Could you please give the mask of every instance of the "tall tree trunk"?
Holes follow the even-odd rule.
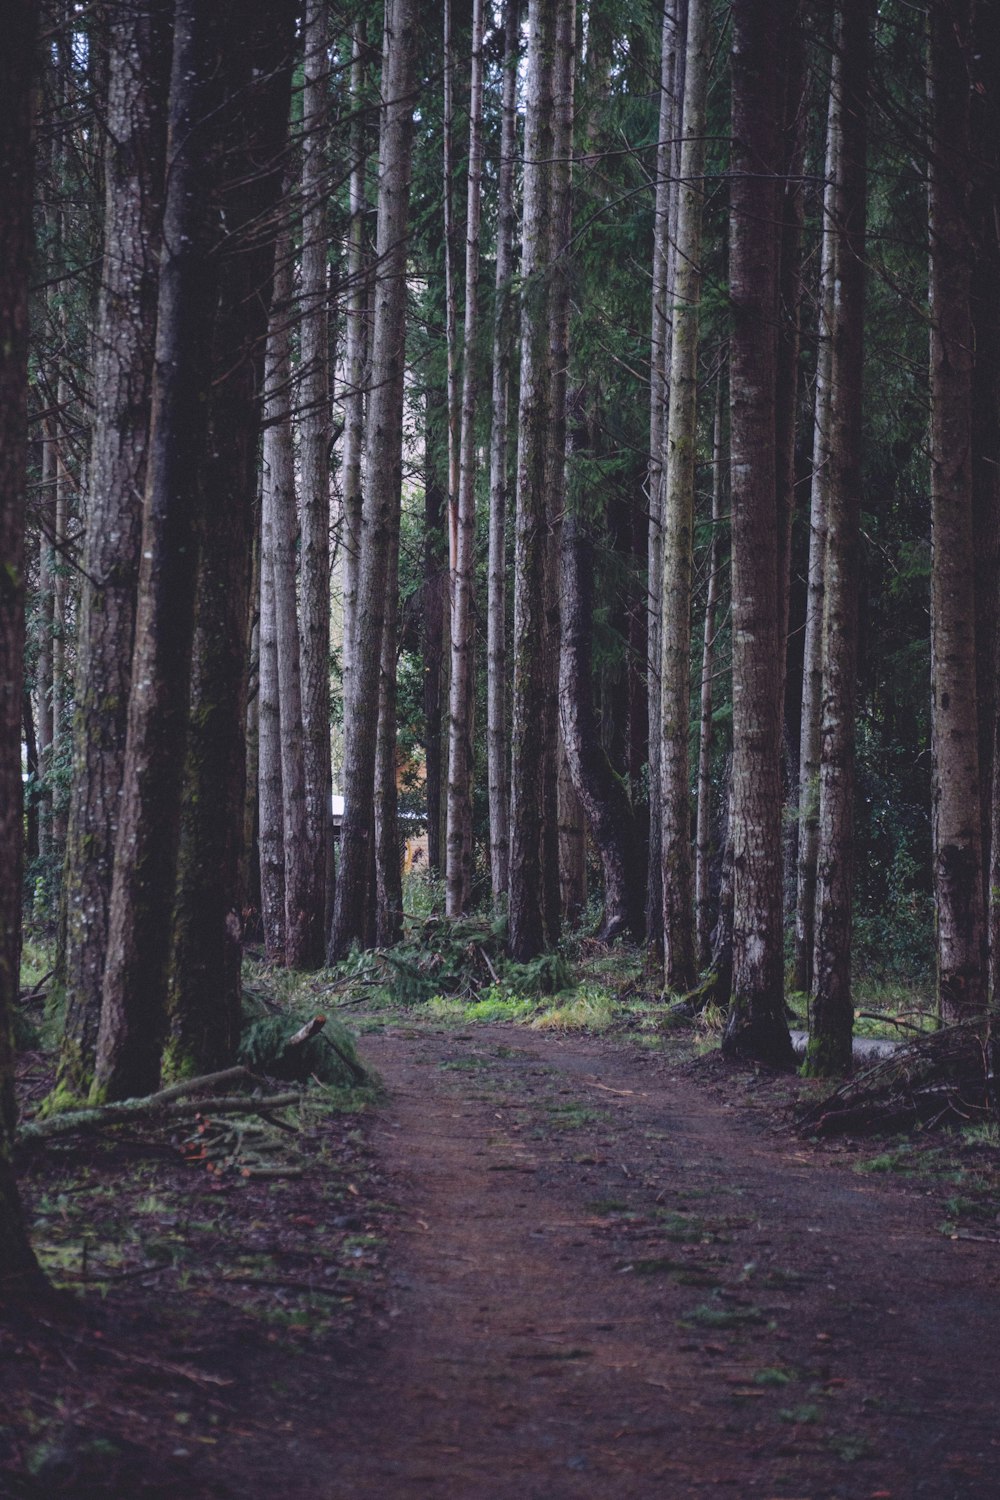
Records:
[[[24,678],[25,603],[24,541],[27,480],[28,294],[32,241],[33,163],[33,104],[38,8],[31,0],[17,0],[7,8],[3,50],[0,54],[0,172],[5,187],[0,202],[0,836],[5,855],[0,876],[0,1303],[21,1301],[29,1292],[41,1290],[43,1280],[27,1238],[11,1160],[11,1144],[15,1122],[13,1016],[18,994],[21,937],[22,857],[21,709]]]
[[[345,716],[345,808],[341,839],[341,858],[329,952],[332,962],[344,956],[364,932],[371,847],[375,756],[386,589],[390,549],[399,514],[402,473],[402,417],[405,358],[406,256],[413,112],[415,22],[413,0],[393,0],[387,14],[383,72],[378,228],[378,276],[373,333],[366,461],[367,487],[364,504],[354,643],[355,658]]]
[[[348,285],[344,318],[346,388],[343,400],[344,435],[341,490],[341,546],[343,558],[343,618],[342,681],[345,704],[349,696],[353,661],[363,504],[362,475],[365,422],[365,368],[367,356],[366,318],[369,296],[364,230],[366,212],[367,132],[364,106],[366,38],[363,17],[354,24],[350,91],[352,112],[350,136],[351,167],[350,182],[350,215],[347,254]]]
[[[109,18],[109,93],[104,175],[106,184],[104,257],[97,313],[94,382],[97,405],[92,441],[78,630],[72,783],[64,877],[66,920],[65,969],[66,1010],[58,1073],[59,1091],[84,1098],[91,1085],[99,1024],[115,841],[123,776],[142,517],[134,498],[144,490],[152,384],[172,6],[162,0],[139,10],[118,7]]]
[[[328,236],[326,197],[328,190],[326,93],[329,82],[328,35],[328,0],[310,0],[306,8],[303,100],[301,302],[300,528],[301,609],[300,614],[301,689],[305,782],[305,931],[300,958],[303,967],[318,968],[325,958],[326,918],[332,867],[330,704],[330,479],[328,453],[330,434],[328,363],[328,301],[327,278]]]
[[[794,987],[801,993],[811,993],[815,918],[816,876],[819,835],[819,786],[821,735],[823,640],[823,604],[830,463],[830,411],[833,350],[832,323],[838,237],[835,220],[836,194],[841,125],[840,54],[833,51],[827,122],[820,277],[818,299],[818,349],[815,385],[808,567],[798,781],[798,833]]]
[[[264,359],[275,255],[276,218],[286,148],[294,42],[294,3],[284,0],[240,0],[238,43],[225,53],[224,104],[217,117],[224,153],[218,215],[226,233],[220,247],[220,278],[212,347],[213,381],[197,591],[197,609],[169,997],[170,1044],[165,1066],[174,1076],[211,1071],[232,1062],[241,1028],[242,890],[240,881],[246,770],[245,741],[249,662],[250,599]]]
[[[291,403],[292,246],[289,237],[282,235],[278,245],[267,352],[263,495],[264,523],[271,533],[271,558],[279,700],[284,852],[284,960],[287,968],[308,968],[310,957],[310,930],[316,914],[312,904],[312,869],[308,858],[305,757],[296,592],[297,510]]]
[[[662,527],[665,446],[673,299],[672,277],[677,198],[675,164],[679,143],[682,102],[678,81],[683,78],[683,61],[679,54],[683,39],[682,14],[686,1],[667,0],[662,9],[659,112],[654,221],[650,387],[650,454],[648,476],[649,520],[647,552],[648,627],[647,632],[648,769],[649,826],[646,913],[647,942],[657,954],[662,950],[663,922],[661,778],[661,727]]]
[[[624,784],[615,773],[602,745],[594,707],[591,674],[593,607],[593,549],[576,505],[570,500],[561,527],[561,579],[560,718],[567,763],[601,861],[604,884],[604,913],[598,936],[606,943],[641,926],[641,875],[635,858],[634,817]]]
[[[428,868],[436,874],[441,873],[443,862],[441,857],[443,756],[444,637],[446,616],[446,594],[448,582],[446,524],[447,501],[446,486],[442,481],[437,439],[442,416],[446,417],[446,402],[429,381],[425,396],[424,511],[422,611],[421,643],[423,674],[422,704],[424,727],[425,777],[428,853]]]
[[[158,1086],[164,1037],[168,963],[176,873],[194,619],[195,587],[212,377],[212,335],[218,281],[220,145],[215,121],[223,14],[195,0],[176,0],[168,131],[166,193],[159,281],[156,349],[137,614],[121,811],[117,837],[96,1071],[97,1094],[113,1100],[152,1092]]]
[[[552,238],[550,167],[553,154],[553,72],[558,0],[529,0],[528,80],[523,185],[521,364],[516,492],[511,787],[509,893],[509,945],[512,956],[522,963],[541,952],[545,938],[541,857],[543,729],[545,686],[544,572],[547,541],[546,488],[551,379],[547,278]]]
[[[478,303],[482,165],[483,0],[473,0],[471,46],[463,368],[461,414],[457,539],[451,598],[451,656],[446,861],[446,910],[451,917],[467,911],[471,898],[474,862],[472,828],[473,730],[475,645],[473,603],[475,548],[476,407],[477,401],[476,344],[478,333]]]
[[[969,85],[965,54],[970,42],[972,0],[960,0],[948,7],[930,7],[929,93],[931,130],[929,192],[931,329],[930,342],[932,563],[931,604],[934,863],[937,922],[939,1005],[946,1020],[982,1012],[986,1004],[986,965],[980,810],[979,730],[976,683],[975,590],[970,586],[975,566],[972,526],[972,327],[970,293],[972,246],[969,221],[970,158]]]
[[[778,75],[779,37],[791,18],[789,3],[765,6],[758,0],[734,0],[733,15],[732,88],[733,141],[730,222],[730,284],[733,318],[730,358],[733,594],[733,787],[731,813],[734,888],[733,993],[723,1043],[724,1052],[789,1067],[794,1056],[784,1014],[783,979],[781,785],[781,689],[783,649],[779,634],[778,539],[775,462],[775,412],[778,243],[778,102],[784,97],[783,79]]]
[[[392,946],[401,939],[403,914],[401,877],[402,869],[398,807],[397,766],[397,719],[398,619],[399,527],[398,520],[391,537],[387,572],[386,601],[379,683],[379,711],[376,746],[374,801],[375,855],[375,944],[380,947]]]
[[[270,963],[284,963],[285,944],[284,844],[279,677],[274,585],[274,535],[270,503],[262,507],[259,652],[258,725],[258,838],[260,865],[261,907],[265,956]]]
[[[488,618],[487,741],[491,882],[495,907],[507,893],[509,856],[508,718],[506,670],[506,526],[508,483],[508,408],[511,368],[509,315],[515,227],[514,162],[516,146],[516,93],[520,0],[505,0],[505,38],[496,253],[495,300],[493,331],[492,416],[490,447],[490,500],[488,586]]]
[[[543,574],[544,644],[542,799],[542,890],[546,940],[553,946],[560,937],[562,908],[559,855],[559,775],[560,529],[565,503],[568,372],[570,357],[570,258],[572,249],[574,106],[576,54],[576,0],[563,0],[557,11],[554,40],[552,157],[550,170],[551,236],[548,303],[550,376],[545,489],[546,538]]]
[[[689,0],[688,9],[682,144],[676,240],[677,255],[670,365],[662,544],[661,693],[661,838],[665,987],[683,993],[693,988],[695,973],[689,749],[691,614],[697,436],[697,409],[705,132],[709,53],[709,0]]]
[[[711,757],[713,738],[713,689],[718,600],[721,580],[722,542],[721,538],[723,485],[722,474],[722,402],[723,376],[719,371],[713,429],[712,522],[704,621],[701,677],[697,793],[695,894],[696,932],[696,955],[698,967],[703,969],[710,961],[711,937],[710,914],[711,806]]]
[[[445,319],[447,386],[447,456],[449,575],[454,576],[457,564],[459,520],[458,515],[458,495],[460,480],[460,461],[459,457],[461,414],[459,374],[458,325],[456,279],[457,248],[454,215],[454,86],[455,64],[453,41],[453,0],[442,0],[443,40],[443,99],[442,170],[444,231],[443,244],[445,292]]]
[[[850,1071],[852,1061],[853,1007],[851,992],[851,952],[856,684],[857,673],[863,414],[862,404],[868,63],[870,17],[869,0],[840,0],[835,31],[836,47],[840,60],[841,124],[834,207],[838,240],[831,332],[833,346],[828,503],[828,530],[824,584],[823,661],[819,828],[811,1025],[805,1068],[814,1077]]]

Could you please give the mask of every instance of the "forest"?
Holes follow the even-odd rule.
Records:
[[[233,1069],[246,1028],[246,961],[299,975],[363,975],[373,956],[411,977],[465,944],[496,989],[563,989],[571,944],[630,955],[660,1016],[714,1016],[723,1059],[836,1083],[851,1075],[857,1010],[872,1004],[975,1040],[987,1113],[996,1108],[991,1020],[1000,955],[1000,6],[959,0],[303,0],[8,0],[0,67],[0,1303],[44,1287],[17,1191],[15,1070],[24,1029],[22,950],[42,951],[53,1069],[38,1119],[118,1106]]]

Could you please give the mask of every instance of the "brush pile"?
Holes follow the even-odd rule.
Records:
[[[807,1135],[830,1135],[843,1132],[862,1133],[908,1129],[915,1126],[962,1125],[983,1122],[997,1116],[997,1039],[986,1020],[979,1018],[952,1025],[918,1039],[854,1075],[831,1094],[813,1104],[798,1119],[798,1130]]]

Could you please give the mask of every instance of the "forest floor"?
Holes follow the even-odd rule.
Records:
[[[135,1496],[526,1500],[622,1500],[709,1495],[861,1500],[996,1496],[1000,1459],[1000,1149],[988,1140],[937,1136],[815,1143],[797,1137],[790,1116],[802,1082],[734,1068],[680,1046],[652,1049],[627,1030],[602,1037],[505,1025],[446,1025],[413,1013],[370,1023],[359,1052],[385,1081],[382,1102],[359,1115],[308,1112],[295,1146],[300,1175],[250,1180],[195,1171],[169,1142],[78,1143],[29,1158],[21,1173],[37,1242],[73,1299],[42,1318],[0,1328],[0,1496]],[[25,1089],[39,1088],[29,1058]]]

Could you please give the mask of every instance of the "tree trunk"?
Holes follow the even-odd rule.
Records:
[[[94,378],[96,414],[92,440],[78,630],[72,784],[64,877],[66,928],[64,979],[66,1006],[57,1088],[83,1099],[92,1081],[99,1024],[116,833],[123,776],[142,517],[134,498],[144,490],[153,369],[172,6],[162,0],[139,10],[118,7],[109,18],[109,94],[104,176],[106,184],[104,257],[97,313]]]
[[[509,948],[512,956],[521,963],[541,953],[545,938],[541,856],[543,729],[545,689],[544,571],[547,540],[546,494],[547,430],[550,417],[551,363],[549,345],[549,311],[546,284],[552,237],[550,166],[553,154],[553,73],[558,0],[531,0],[529,7],[528,79],[523,187],[521,358],[515,536],[511,799],[511,842],[509,876]]]
[[[973,253],[968,215],[970,178],[969,85],[965,54],[970,42],[971,0],[957,0],[950,8],[932,7],[928,82],[931,127],[929,193],[931,333],[930,338],[932,563],[931,603],[934,856],[938,951],[938,993],[942,1016],[950,1021],[985,1010],[987,991],[980,810],[979,728],[976,683],[975,592],[970,586],[975,566],[972,527],[972,332],[970,282]]]
[[[271,963],[283,963],[285,946],[284,838],[281,751],[280,703],[274,586],[274,537],[270,503],[262,507],[259,655],[258,727],[258,839],[260,862],[261,908],[265,957]]]
[[[428,868],[436,874],[441,873],[443,707],[445,604],[448,578],[446,528],[447,494],[441,478],[437,439],[446,404],[440,393],[429,382],[425,397],[424,512],[422,612],[421,644],[423,673],[422,705],[424,726],[425,781],[428,852]]]
[[[851,1070],[853,1042],[853,1007],[851,991],[851,938],[855,777],[854,772],[859,590],[863,415],[863,344],[869,0],[841,0],[835,29],[836,47],[841,64],[836,84],[841,89],[840,132],[834,210],[838,241],[831,332],[833,346],[828,503],[828,531],[824,584],[822,717],[814,963],[806,1071],[813,1076],[827,1076]]]
[[[383,67],[378,230],[378,281],[374,317],[366,460],[367,488],[364,503],[352,674],[345,714],[345,809],[341,837],[341,858],[329,952],[331,962],[346,956],[353,942],[362,940],[369,887],[375,756],[386,589],[390,548],[399,513],[402,473],[402,417],[405,353],[406,258],[413,112],[415,19],[412,0],[394,0],[388,12]]]
[[[836,193],[841,124],[840,56],[833,52],[827,126],[820,279],[818,299],[818,349],[815,389],[810,511],[810,529],[798,781],[798,840],[794,986],[801,993],[811,993],[815,918],[816,875],[819,834],[819,788],[821,732],[823,645],[823,605],[830,462],[830,411],[833,349],[832,326],[838,240],[835,223]]]
[[[195,586],[212,378],[212,335],[218,281],[220,145],[215,117],[220,101],[217,87],[224,16],[197,0],[176,0],[170,97],[163,244],[159,274],[156,349],[137,614],[121,811],[117,838],[95,1083],[100,1098],[117,1099],[153,1092],[158,1085],[164,1036],[168,962],[176,873],[194,619]]]
[[[328,364],[328,301],[327,278],[328,236],[326,197],[328,190],[326,93],[329,82],[328,34],[328,0],[310,0],[306,8],[302,133],[302,186],[303,208],[301,264],[301,374],[300,459],[301,463],[300,542],[301,605],[300,618],[301,691],[305,784],[305,931],[300,958],[303,968],[319,968],[325,957],[326,918],[332,869],[330,702],[330,480],[328,454],[330,436]]]
[[[654,221],[650,387],[650,453],[648,477],[649,518],[647,552],[647,611],[648,792],[649,814],[646,926],[648,946],[658,954],[662,951],[663,921],[661,783],[661,695],[660,672],[662,613],[662,521],[668,377],[671,352],[674,252],[677,198],[676,183],[682,102],[678,81],[683,78],[682,41],[684,0],[679,6],[668,0],[662,9],[659,112]]]
[[[21,762],[21,713],[24,676],[25,606],[25,503],[27,487],[28,295],[32,242],[33,103],[38,7],[29,0],[18,0],[6,10],[4,43],[0,59],[0,171],[5,188],[0,203],[0,836],[5,853],[0,878],[0,1304],[21,1302],[28,1293],[42,1290],[42,1278],[28,1241],[11,1162],[11,1146],[15,1122],[13,1015],[17,1001],[20,960],[23,844]]]
[[[191,1076],[232,1063],[241,1028],[242,888],[240,880],[246,772],[245,740],[249,663],[250,598],[264,357],[275,255],[276,211],[281,193],[294,46],[293,0],[240,0],[238,44],[225,54],[224,103],[217,116],[224,154],[218,215],[226,233],[219,250],[220,278],[212,347],[213,380],[197,592],[197,609],[169,997],[170,1043],[166,1064],[171,1076]]]
[[[380,947],[390,947],[402,937],[402,865],[398,808],[396,719],[398,651],[398,618],[399,528],[398,516],[390,541],[379,689],[379,712],[376,747],[374,799],[375,851],[375,944]]]
[[[563,0],[557,10],[554,41],[552,155],[550,169],[551,238],[548,301],[549,339],[549,416],[547,438],[545,493],[546,536],[543,578],[544,644],[542,799],[542,893],[546,941],[554,946],[561,933],[562,899],[560,875],[558,778],[559,774],[560,530],[566,495],[566,446],[568,374],[570,355],[570,265],[573,218],[573,155],[576,43],[576,0]]]
[[[520,0],[505,0],[505,39],[496,254],[495,300],[493,334],[492,423],[490,445],[490,519],[489,523],[487,741],[491,881],[494,906],[507,894],[509,858],[508,705],[506,674],[506,526],[508,483],[508,405],[511,374],[509,315],[515,227],[514,162],[516,147],[516,94]]]
[[[352,113],[351,135],[350,216],[347,256],[347,294],[345,310],[345,354],[346,391],[343,400],[344,430],[341,491],[342,498],[341,545],[343,556],[343,613],[342,688],[345,704],[350,694],[362,525],[362,468],[365,422],[366,313],[369,297],[369,281],[366,264],[364,229],[367,206],[365,186],[368,156],[364,107],[366,41],[363,17],[354,25],[350,92]]]
[[[265,523],[271,532],[277,668],[279,691],[284,853],[284,962],[291,969],[309,967],[311,925],[316,917],[307,842],[305,757],[296,590],[297,522],[295,460],[292,429],[291,394],[292,245],[283,234],[278,246],[267,356],[263,499]]]
[[[721,537],[723,484],[722,479],[722,399],[723,377],[721,371],[718,378],[713,434],[712,525],[704,622],[701,677],[697,794],[695,894],[697,966],[702,969],[709,964],[711,944],[710,907],[711,813],[711,757],[713,738],[713,682],[715,667],[715,644],[718,600],[721,578],[722,541]]]
[[[446,910],[453,918],[467,911],[471,898],[474,863],[472,828],[473,736],[475,643],[473,605],[475,549],[475,493],[476,459],[475,424],[477,398],[476,345],[478,330],[478,302],[482,161],[483,19],[482,0],[473,0],[471,51],[463,367],[456,550],[452,586],[446,865]]]
[[[776,64],[781,27],[790,22],[789,5],[764,6],[757,0],[736,0],[733,9],[732,95],[733,143],[730,221],[730,284],[733,319],[730,359],[733,594],[733,786],[731,815],[734,896],[733,995],[722,1047],[728,1055],[750,1057],[773,1065],[791,1066],[793,1053],[784,1015],[782,901],[781,685],[783,650],[779,636],[778,539],[775,462],[775,410],[778,232],[777,174],[779,167],[777,104],[785,94]]]
[[[600,858],[604,882],[604,913],[598,936],[604,942],[637,930],[641,923],[641,875],[635,858],[633,813],[623,781],[616,775],[603,748],[594,709],[591,675],[593,558],[591,544],[574,504],[568,506],[561,528],[561,580],[560,718],[567,763]]]
[[[676,241],[677,251],[670,367],[662,541],[662,600],[660,672],[661,844],[663,909],[664,982],[668,991],[685,993],[694,985],[695,973],[689,749],[691,614],[697,436],[697,409],[705,132],[709,53],[708,0],[689,0],[688,9],[682,144]]]

